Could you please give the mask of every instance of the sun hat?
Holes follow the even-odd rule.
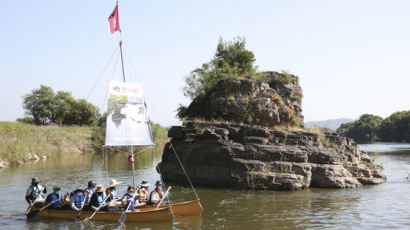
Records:
[[[96,182],[94,181],[89,181],[88,183],[88,187],[93,188],[97,187],[96,186]]]
[[[98,185],[96,189],[96,192],[103,192],[104,190],[104,189],[103,185]]]
[[[53,189],[53,191],[61,191],[61,187],[59,186],[54,186]]]
[[[32,178],[32,183],[36,182],[39,183],[41,182],[37,176],[36,178]]]
[[[142,181],[140,185],[142,187],[149,187],[150,184],[146,181]]]
[[[113,178],[110,182],[109,187],[113,187],[117,185],[122,183],[123,182],[118,182],[114,179]]]
[[[83,191],[83,188],[80,186],[76,187],[76,190],[74,191]]]

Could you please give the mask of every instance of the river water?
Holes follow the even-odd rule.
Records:
[[[204,211],[201,217],[177,217],[173,223],[144,223],[128,224],[123,228],[117,223],[72,221],[60,220],[26,220],[24,213],[27,207],[24,197],[27,188],[33,176],[37,176],[51,188],[55,185],[60,185],[64,192],[70,191],[79,185],[85,185],[89,179],[94,179],[103,184],[107,185],[107,176],[125,182],[123,186],[119,187],[121,193],[125,191],[126,185],[132,183],[131,165],[127,162],[127,155],[119,153],[103,156],[99,155],[91,156],[67,156],[23,165],[0,170],[0,229],[173,229],[356,229],[410,229],[410,179],[405,179],[410,172],[410,144],[387,144],[378,143],[360,146],[384,166],[388,180],[384,184],[373,186],[367,186],[357,189],[309,189],[293,192],[263,191],[234,191],[223,189],[197,189]],[[160,160],[162,150],[158,148],[154,153],[150,150],[143,152],[136,157],[136,181],[147,180],[152,184],[161,178],[155,170],[156,165]],[[183,187],[172,187],[170,198],[175,201],[190,200],[196,198],[191,190]]]

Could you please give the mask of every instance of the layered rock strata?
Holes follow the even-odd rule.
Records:
[[[157,167],[164,181],[176,184],[186,184],[187,180],[180,166],[170,145],[172,143],[188,174],[195,185],[200,186],[241,189],[295,190],[312,187],[323,188],[349,188],[356,187],[366,184],[379,184],[387,179],[380,172],[382,167],[373,163],[369,156],[363,151],[351,140],[334,133],[327,133],[321,134],[306,132],[247,125],[205,122],[190,122],[183,126],[175,126],[171,128],[168,134],[172,141],[165,146],[162,161]]]

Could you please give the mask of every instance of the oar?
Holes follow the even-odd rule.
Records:
[[[118,221],[122,226],[125,222],[126,218],[126,213],[128,212],[129,208],[131,205],[131,200],[128,204],[128,205],[126,209],[122,214],[118,220]],[[137,194],[137,192],[135,192],[133,198],[132,196],[133,203],[134,201],[134,200]]]
[[[106,197],[95,212],[90,216],[92,217],[88,217],[83,220],[87,221],[90,221],[96,213],[102,206],[105,202],[110,196],[108,194]]]
[[[26,215],[29,213],[32,207],[36,202],[43,191],[45,189],[42,189],[42,191],[41,189],[39,193],[36,197],[36,198],[33,202],[29,208],[26,212]]]
[[[165,198],[168,194],[171,188],[171,185],[167,190],[166,192],[158,204],[156,208],[157,210]]]
[[[27,214],[28,219],[30,219],[37,215],[39,212],[53,204],[58,201],[60,200],[57,200],[59,199],[55,200],[45,206],[38,210],[32,211],[31,213]]]
[[[407,179],[409,179],[410,175],[410,172],[406,178]]]
[[[86,197],[85,199],[85,195],[82,203],[81,208],[76,218],[79,219],[80,219],[81,213],[83,209]]]

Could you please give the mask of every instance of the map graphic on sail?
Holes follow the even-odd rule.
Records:
[[[147,117],[145,102],[142,85],[138,83],[132,83],[116,81],[110,81],[109,84],[108,100],[105,144],[109,146],[119,146],[142,145],[154,145],[150,126],[148,116]]]

